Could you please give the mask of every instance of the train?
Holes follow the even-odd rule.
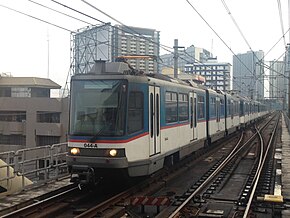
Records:
[[[70,110],[69,138],[68,143],[67,163],[72,182],[87,183],[94,183],[100,179],[114,175],[126,175],[131,178],[151,175],[164,167],[175,163],[196,151],[217,141],[250,124],[268,113],[266,105],[234,94],[210,89],[190,81],[182,81],[165,75],[154,73],[145,73],[134,69],[125,62],[111,62],[97,61],[89,74],[74,74],[71,79]]]

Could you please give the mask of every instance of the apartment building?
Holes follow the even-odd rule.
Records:
[[[69,112],[68,103],[69,102],[68,98],[51,98],[50,93],[52,89],[60,89],[61,87],[56,83],[48,79],[32,77],[0,77],[0,152],[17,150],[25,148],[32,148],[38,146],[49,145],[67,141],[68,125],[68,116]]]
[[[218,63],[217,58],[209,58],[206,62],[202,63],[198,63],[186,64],[184,69],[186,74],[192,74],[199,75],[205,78],[205,83],[204,85],[209,88],[216,90],[226,91],[230,90],[230,72],[231,64],[226,62],[219,62]]]

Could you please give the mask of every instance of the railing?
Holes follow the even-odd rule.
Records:
[[[25,179],[26,177],[32,181],[33,181],[33,185],[37,186],[62,177],[68,175],[68,172],[65,158],[67,151],[67,143],[62,143],[60,144],[55,144],[51,146],[43,146],[39,147],[22,149],[15,152],[13,151],[0,153],[0,159],[6,162],[2,165],[0,165],[0,170],[4,169],[4,173],[6,176],[0,178],[0,182],[6,181],[7,186],[8,188],[9,181],[17,176],[21,177],[22,181],[22,189],[26,188],[25,185]],[[10,167],[13,168],[12,172]]]
[[[288,117],[286,112],[284,110],[283,112],[283,116],[287,127],[289,134],[290,132],[290,121],[289,117]]]

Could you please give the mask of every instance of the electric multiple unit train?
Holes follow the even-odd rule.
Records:
[[[97,178],[119,174],[126,174],[130,177],[144,176],[149,175],[163,168],[164,164],[175,162],[197,150],[214,142],[246,125],[267,113],[265,105],[245,98],[208,89],[191,82],[180,81],[160,74],[143,74],[131,69],[128,64],[119,62],[107,63],[99,61],[91,73],[74,75],[71,80],[70,130],[67,160],[69,170],[75,181],[84,182],[94,182]]]

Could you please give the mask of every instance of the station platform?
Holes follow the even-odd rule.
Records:
[[[282,123],[281,142],[282,146],[281,167],[281,181],[282,185],[281,186],[281,195],[283,196],[284,202],[284,203],[290,201],[290,136],[286,123],[285,118],[286,117],[282,116]],[[283,218],[285,217],[289,218],[290,216],[290,207],[289,209],[283,210],[282,215]]]
[[[70,185],[70,177],[68,176],[54,181],[51,181],[38,187],[36,187],[24,190],[18,193],[12,194],[8,196],[0,198],[0,217],[4,216],[3,215],[11,212],[18,208],[26,206],[36,202],[34,200],[39,197],[57,190],[63,187]]]

